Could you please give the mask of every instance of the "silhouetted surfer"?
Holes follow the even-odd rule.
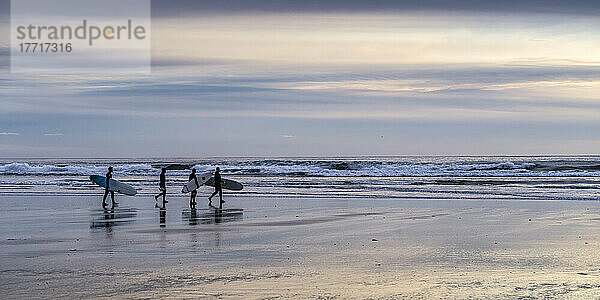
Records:
[[[196,198],[197,193],[197,189],[196,189],[191,192],[190,205],[190,207],[194,207],[196,204],[195,198]],[[196,174],[196,169],[194,168],[193,167],[192,172],[189,177],[189,180],[195,180],[196,186],[198,187],[200,186],[197,179]]]
[[[222,198],[222,188],[221,184],[223,183],[221,177],[220,173],[220,169],[221,168],[217,167],[214,176],[214,184],[215,190],[213,194],[208,198],[209,200],[209,205],[212,205],[212,197],[214,197],[218,192],[220,199],[219,208],[222,208],[222,205],[224,202]]]
[[[163,203],[169,202],[167,201],[166,200],[166,168],[162,168],[160,175],[159,184],[159,188],[161,192],[157,195],[155,197],[155,202],[162,194],[163,199]]]
[[[114,205],[117,204],[114,199],[114,191],[111,191],[109,190],[110,180],[112,178],[112,174],[113,170],[112,166],[110,166],[106,175],[106,183],[105,192],[103,198],[103,206],[106,206],[106,199],[110,191],[113,206]]]

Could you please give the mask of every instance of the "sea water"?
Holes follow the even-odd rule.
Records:
[[[213,158],[193,159],[187,158],[163,159],[0,159],[0,194],[88,194],[101,193],[101,189],[89,180],[89,175],[105,175],[108,166],[114,166],[114,178],[132,185],[139,191],[138,197],[146,197],[158,191],[158,178],[161,166],[176,169],[167,171],[167,185],[170,193],[180,193],[181,187],[187,180],[191,168],[196,168],[199,173],[213,170],[218,166],[222,168],[222,177],[242,182],[245,190],[238,192],[229,192],[230,196],[245,194],[282,197],[349,197],[441,199],[586,200],[600,200],[600,156],[385,156],[372,157],[266,158]]]

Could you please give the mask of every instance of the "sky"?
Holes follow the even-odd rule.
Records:
[[[220,156],[346,156],[369,155],[491,155],[600,154],[600,140],[600,4],[596,1],[241,1],[174,1],[152,1],[152,73],[148,75],[115,74],[27,75],[9,73],[7,38],[0,39],[0,157],[197,157]],[[7,0],[0,0],[0,37],[6,37],[8,28]]]

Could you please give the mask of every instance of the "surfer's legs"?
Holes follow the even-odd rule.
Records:
[[[209,205],[213,204],[212,203],[212,198],[218,193],[220,192],[217,190],[215,190],[213,194],[208,198],[209,200]]]
[[[190,206],[194,206],[196,203],[195,199],[197,194],[197,191],[195,190],[191,192],[190,205]]]
[[[157,200],[161,195],[163,198],[163,202],[166,202],[166,190],[162,190],[159,194],[155,196],[155,200]]]
[[[117,204],[117,202],[115,202],[114,195],[114,191],[110,191],[112,203],[115,204]]]
[[[220,201],[219,204],[219,209],[222,209],[222,206],[224,202],[222,198],[222,190],[217,191],[219,192]]]
[[[106,199],[108,195],[109,191],[108,189],[105,189],[105,192],[103,198],[103,205],[106,205]]]

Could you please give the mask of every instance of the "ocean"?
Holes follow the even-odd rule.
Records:
[[[252,157],[248,158],[160,159],[0,159],[0,194],[99,194],[103,191],[89,180],[89,175],[104,175],[108,166],[114,166],[114,178],[132,185],[138,190],[138,197],[146,197],[157,192],[158,177],[161,167],[168,167],[167,177],[169,194],[181,194],[181,187],[187,180],[190,168],[196,168],[199,173],[213,170],[217,165],[221,167],[223,177],[241,182],[244,186],[244,191],[227,193],[229,197],[237,195],[255,195],[263,197],[315,197],[432,199],[521,200],[600,200],[600,156],[366,156],[368,157],[270,158]]]

